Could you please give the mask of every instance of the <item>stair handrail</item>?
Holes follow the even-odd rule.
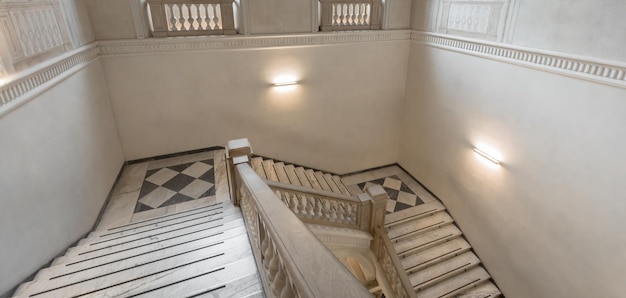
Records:
[[[416,298],[417,296],[406,273],[402,264],[395,251],[395,249],[389,237],[386,228],[382,227],[376,227],[373,234],[374,238],[371,244],[371,248],[375,253],[378,261],[381,265],[386,277],[394,297],[401,298]]]
[[[356,229],[368,232],[373,232],[373,227],[380,225],[384,222],[384,210],[386,201],[382,200],[377,201],[368,196],[349,196],[332,192],[278,182],[272,181],[265,181],[286,206],[304,222],[312,224],[319,224],[344,228]]]
[[[233,157],[233,170],[231,174],[234,180],[236,195],[241,208],[254,255],[266,295],[272,297],[367,297],[372,295],[367,290],[305,225],[302,221],[291,212],[276,196],[267,184],[256,173],[251,167],[247,156]]]

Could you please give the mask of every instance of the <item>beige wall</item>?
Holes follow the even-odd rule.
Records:
[[[133,39],[137,37],[131,9],[131,0],[84,0],[88,10],[95,37],[98,40],[121,39]]]
[[[313,23],[312,13],[318,14],[312,10],[312,0],[268,0],[262,1],[248,0],[249,30],[250,34],[298,33],[315,32],[318,30],[312,30],[318,27],[317,17]]]
[[[51,89],[22,106],[0,118],[0,139],[2,143],[0,162],[0,187],[2,194],[0,213],[0,265],[0,293],[5,293],[58,254],[66,250],[68,246],[90,230],[122,165],[123,159],[100,63],[96,61]]]
[[[626,175],[626,142],[622,136],[626,134],[626,90],[454,52],[413,44],[407,83],[407,101],[404,111],[404,125],[399,160],[401,164],[442,199],[507,297],[621,297],[626,290],[623,278],[626,274],[624,263],[626,238],[623,228],[626,224],[626,205],[623,194],[623,179]],[[479,143],[490,145],[502,154],[503,167],[492,168],[482,163],[471,149]]]
[[[404,98],[404,88],[409,46],[408,41],[395,41],[314,46],[235,50],[220,50],[125,56],[105,56],[103,62],[126,159],[130,160],[164,154],[226,144],[227,140],[244,137],[249,137],[256,153],[317,168],[343,173],[395,162],[399,137],[399,115]],[[281,74],[292,74],[301,82],[293,91],[281,93],[271,86],[272,81]]]

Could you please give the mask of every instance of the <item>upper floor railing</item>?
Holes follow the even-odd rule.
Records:
[[[233,0],[148,0],[152,29],[153,37],[183,36],[208,35],[229,35],[236,34],[233,11]]]
[[[381,0],[320,0],[321,6],[321,22],[320,31],[327,31],[360,30],[377,30],[381,28],[380,18],[382,6]]]

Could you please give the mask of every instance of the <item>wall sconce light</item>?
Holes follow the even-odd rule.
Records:
[[[497,159],[499,158],[494,157],[486,152],[478,148],[474,148],[473,151],[483,158],[487,160],[495,165],[499,165],[502,163]]]
[[[300,82],[296,81],[289,81],[285,82],[281,82],[273,83],[273,86],[276,87],[282,87],[287,86],[296,85]]]

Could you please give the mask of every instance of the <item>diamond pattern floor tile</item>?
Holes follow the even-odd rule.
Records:
[[[194,162],[175,165],[169,165],[164,167],[148,170],[142,185],[134,212],[136,213],[203,198],[215,195],[215,177],[213,165],[214,165],[213,159],[205,159],[205,160]]]
[[[372,185],[382,185],[389,197],[389,201],[387,202],[386,209],[387,213],[392,213],[419,205],[424,203],[401,179],[394,175],[387,177],[364,182],[358,184],[359,188],[364,191],[368,187]]]

